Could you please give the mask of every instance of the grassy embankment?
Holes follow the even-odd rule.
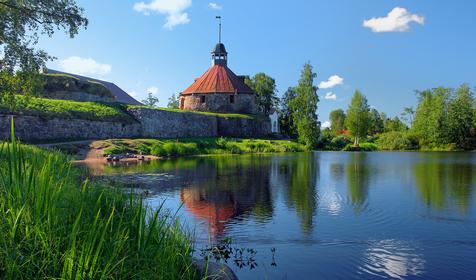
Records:
[[[39,116],[45,118],[57,118],[72,119],[74,118],[97,121],[117,121],[129,123],[135,120],[125,112],[123,105],[115,104],[107,104],[92,102],[79,102],[67,100],[59,100],[31,97],[27,97],[20,95],[16,95],[16,108],[13,110],[9,109],[6,105],[0,103],[0,113],[17,114],[36,116]]]
[[[197,138],[175,139],[157,140],[159,139],[118,139],[102,141],[101,145],[104,150],[105,154],[114,154],[133,153],[166,157],[186,156],[210,154],[233,154],[256,153],[268,153],[291,152],[297,152],[306,150],[305,146],[292,141],[280,140],[245,139],[221,138]]]
[[[0,144],[0,279],[196,279],[197,275],[191,264],[192,244],[189,237],[181,228],[177,220],[162,209],[152,213],[144,205],[141,198],[131,194],[125,194],[113,188],[97,183],[80,182],[80,171],[69,164],[64,155],[18,144],[14,142]]]

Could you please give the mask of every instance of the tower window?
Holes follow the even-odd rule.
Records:
[[[205,101],[205,96],[200,96],[200,101],[201,103],[205,103],[206,99]]]
[[[230,103],[234,103],[235,101],[235,96],[234,95],[230,95],[229,97]]]

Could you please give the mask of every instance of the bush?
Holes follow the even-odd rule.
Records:
[[[362,143],[358,145],[360,146],[354,146],[353,144],[349,144],[344,147],[343,150],[344,151],[374,151],[378,150],[378,148],[376,144],[370,143]]]
[[[326,148],[326,149],[336,151],[342,150],[343,149],[348,145],[352,143],[352,139],[349,136],[345,135],[340,135],[333,138],[330,143]]]
[[[376,141],[379,149],[384,150],[413,150],[419,148],[418,140],[417,136],[410,134],[407,132],[398,131],[389,132],[380,134],[378,140]]]

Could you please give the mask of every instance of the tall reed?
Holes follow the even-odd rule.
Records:
[[[71,165],[66,155],[23,145],[15,140],[12,120],[11,141],[0,144],[0,279],[194,279],[198,278],[192,264],[191,254],[193,247],[190,236],[182,229],[177,219],[161,208],[153,213],[144,204],[141,198],[133,194],[125,194],[112,187],[98,183],[80,182],[79,169]]]

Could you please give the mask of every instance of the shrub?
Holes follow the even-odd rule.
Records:
[[[347,146],[348,145],[352,143],[352,139],[348,136],[344,135],[340,135],[335,137],[331,140],[329,147],[328,145],[327,149],[332,150],[341,150]]]
[[[360,143],[359,146],[354,146],[353,144],[349,144],[344,147],[343,150],[344,151],[374,151],[378,150],[378,148],[376,144],[370,143]]]
[[[398,131],[389,132],[380,134],[378,140],[376,141],[379,149],[384,150],[411,150],[418,149],[418,140],[417,136],[409,134],[406,132]]]

